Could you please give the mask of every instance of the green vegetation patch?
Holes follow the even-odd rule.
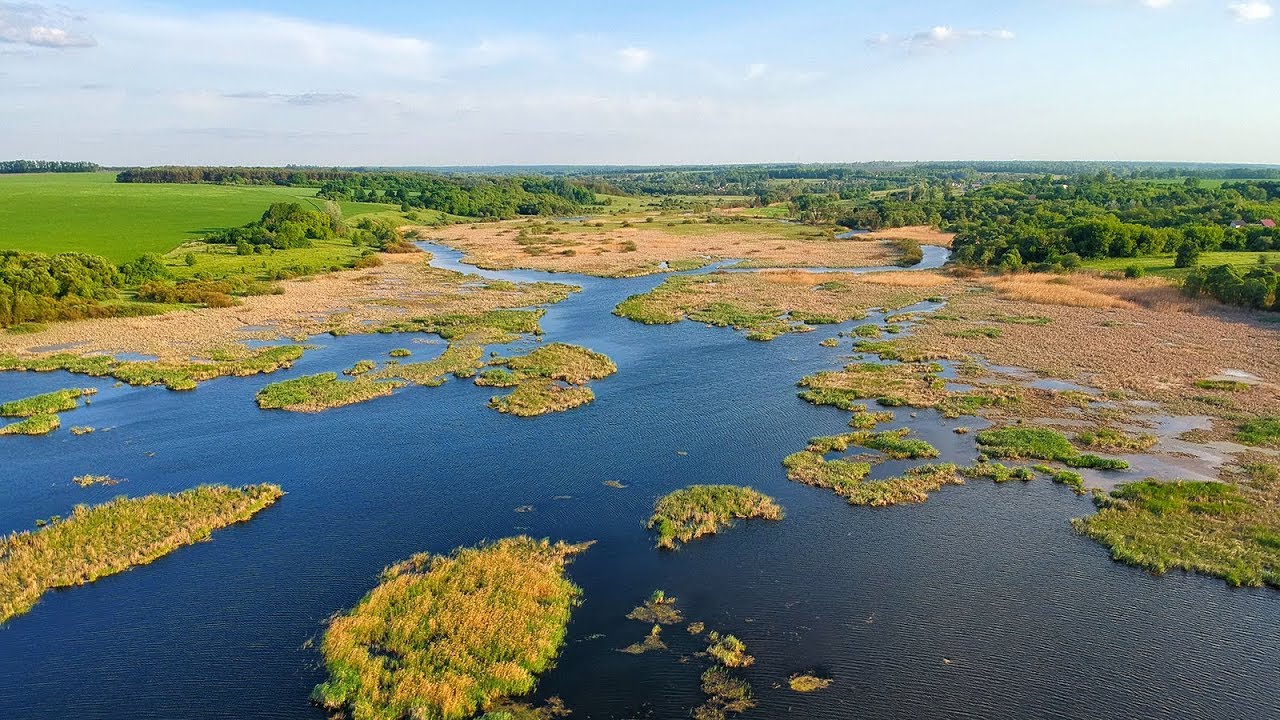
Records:
[[[789,679],[788,683],[791,690],[802,693],[809,693],[824,689],[830,686],[834,680],[821,677],[811,672],[805,672],[792,675]]]
[[[493,344],[514,342],[521,335],[540,335],[542,331],[538,322],[545,313],[544,309],[522,310],[505,309],[488,311],[480,313],[456,313],[417,317],[380,326],[378,331],[383,333],[416,332],[436,334],[448,341],[465,341],[471,344]],[[537,283],[523,286],[533,292],[546,293],[546,302],[556,304],[580,288],[549,283]]]
[[[52,414],[72,410],[79,407],[79,398],[96,394],[96,389],[90,388],[73,388],[60,390],[5,403],[0,406],[0,416],[11,417],[30,417],[38,415]]]
[[[61,422],[59,416],[55,414],[47,414],[28,417],[20,421],[0,427],[0,436],[7,435],[21,435],[36,436],[49,434],[60,427]]]
[[[820,443],[816,448],[795,453],[782,460],[789,479],[808,485],[832,490],[854,505],[878,507],[927,501],[929,493],[949,484],[964,484],[956,466],[949,464],[922,465],[909,470],[901,476],[875,481],[865,480],[871,471],[871,463],[838,459],[829,461],[824,457],[825,447]]]
[[[0,355],[0,371],[26,371],[45,372],[58,370],[98,377],[111,377],[133,386],[163,385],[172,390],[192,390],[200,382],[219,377],[230,376],[241,377],[269,373],[289,367],[304,354],[302,346],[286,345],[268,347],[241,355],[213,361],[190,362],[142,361],[125,361],[102,355],[84,357],[68,353],[61,353],[33,358],[20,358],[14,355]]]
[[[692,711],[692,719],[697,720],[724,720],[729,713],[742,713],[756,706],[749,683],[736,677],[723,667],[715,666],[705,671],[701,677],[702,692],[707,696],[707,701]]]
[[[490,364],[507,367],[507,371],[487,371],[476,378],[476,384],[497,387],[514,387],[514,391],[505,396],[497,396],[491,399],[490,406],[500,412],[529,417],[567,410],[587,404],[594,400],[594,392],[584,385],[588,382],[606,377],[617,372],[617,367],[609,357],[582,347],[560,343],[553,343],[538,348],[523,356],[497,359]]]
[[[926,441],[915,438],[909,438],[910,431],[907,427],[898,430],[882,432],[861,431],[834,436],[813,438],[809,441],[808,451],[820,453],[845,452],[851,446],[878,450],[888,457],[894,459],[936,458],[940,454],[938,450]]]
[[[267,385],[256,394],[256,402],[261,409],[279,409],[298,412],[317,412],[327,409],[350,405],[389,395],[396,389],[405,385],[403,381],[387,380],[378,381],[361,377],[351,380],[339,380],[337,373],[329,372],[284,381]]]
[[[660,625],[654,624],[645,638],[638,642],[621,649],[619,651],[627,654],[636,655],[641,655],[649,652],[666,650],[668,646],[661,639],[661,633],[662,629]]]
[[[1103,458],[1093,455],[1081,454],[1062,433],[1045,428],[1019,427],[985,431],[977,434],[976,440],[986,455],[1008,459],[1037,459],[1063,462],[1072,467],[1111,470],[1125,469],[1129,467],[1127,462],[1119,459]]]
[[[451,720],[469,718],[503,698],[527,694],[535,688],[536,676],[551,667],[563,643],[572,608],[580,601],[581,590],[564,576],[568,559],[586,549],[590,543],[573,545],[515,537],[438,556],[420,554],[384,570],[380,584],[366,595],[350,613],[334,619],[324,636],[321,649],[330,678],[316,687],[311,699],[328,710],[349,713],[354,720],[398,720],[411,717]]]
[[[1130,434],[1114,428],[1102,427],[1098,429],[1080,432],[1076,436],[1076,442],[1087,447],[1100,449],[1114,452],[1125,451],[1141,452],[1149,449],[1158,443],[1158,439],[1153,435],[1144,433],[1138,434]]]
[[[1280,417],[1269,417],[1256,419],[1243,423],[1239,428],[1235,436],[1238,441],[1247,445],[1262,447],[1280,448]]]
[[[122,497],[94,507],[77,505],[70,516],[33,532],[14,533],[0,541],[0,623],[29,610],[46,590],[79,585],[153,561],[180,547],[208,539],[212,531],[248,519],[277,500],[284,494],[276,485],[254,485],[245,487],[205,486],[170,495],[150,495],[133,499]]]
[[[638,606],[627,615],[627,619],[658,625],[674,625],[683,621],[683,617],[676,607],[676,598],[667,596],[663,590],[655,590],[651,595],[642,605]]]
[[[720,529],[731,527],[736,520],[757,518],[769,520],[781,520],[784,512],[774,499],[751,488],[728,485],[694,485],[673,492],[659,499],[647,526],[658,534],[657,548],[674,549],[681,543],[686,543],[703,536],[717,533]]]
[[[723,635],[713,630],[708,637],[710,642],[707,648],[707,653],[724,667],[735,668],[743,668],[754,664],[755,660],[747,651],[746,645],[734,635]]]
[[[434,387],[444,383],[446,376],[451,374],[457,377],[469,377],[482,367],[483,348],[477,345],[465,344],[450,344],[440,356],[430,361],[402,364],[390,361],[382,370],[366,376],[372,380],[398,379],[425,386]]]
[[[1235,586],[1280,586],[1280,481],[1280,469],[1273,465],[1254,464],[1227,478],[1229,482],[1157,481],[1153,479],[1119,485],[1112,493],[1095,497],[1099,510],[1095,515],[1073,521],[1076,530],[1110,548],[1112,558],[1160,574],[1176,569],[1216,576]]]

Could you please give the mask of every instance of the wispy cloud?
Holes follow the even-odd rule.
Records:
[[[14,3],[0,1],[0,42],[46,48],[83,48],[96,46],[96,40],[91,36],[74,31],[68,27],[84,19],[69,12],[64,6],[49,7],[35,3]]]
[[[616,58],[619,68],[626,72],[639,72],[648,68],[652,62],[653,58],[652,52],[643,48],[631,46],[619,49],[616,53]]]
[[[263,100],[277,102],[297,106],[314,106],[340,104],[354,102],[360,98],[356,95],[348,93],[309,92],[293,94],[258,91],[243,91],[245,92],[228,93],[223,96],[230,99],[247,100]]]
[[[1274,7],[1268,2],[1264,0],[1251,0],[1243,2],[1236,2],[1229,5],[1229,10],[1236,19],[1242,22],[1255,22],[1270,19],[1274,14]]]
[[[884,33],[873,36],[867,40],[870,45],[880,47],[900,47],[908,50],[937,49],[952,47],[966,42],[985,41],[1011,41],[1017,36],[1014,32],[1006,29],[988,30],[958,29],[949,26],[939,25],[926,30],[903,36],[894,36]]]

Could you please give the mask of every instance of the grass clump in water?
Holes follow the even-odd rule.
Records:
[[[12,355],[0,355],[0,371],[26,371],[45,372],[58,370],[98,377],[111,377],[133,386],[163,385],[172,390],[193,390],[200,382],[224,376],[243,377],[274,372],[289,367],[302,356],[304,348],[294,345],[265,347],[255,352],[220,354],[217,360],[195,362],[143,361],[125,361],[106,356],[91,356],[83,357],[68,353],[25,359]]]
[[[0,416],[11,417],[30,417],[57,413],[76,409],[79,405],[79,398],[96,394],[96,389],[90,388],[73,388],[59,390],[5,403],[0,406]]]
[[[703,536],[717,533],[720,529],[732,526],[735,520],[758,518],[769,520],[782,520],[783,511],[772,498],[751,488],[728,485],[695,485],[668,494],[658,501],[647,526],[658,534],[657,548],[674,549],[681,543],[686,543]]]
[[[820,446],[817,451],[807,450],[792,454],[783,460],[789,479],[808,485],[832,490],[854,505],[878,507],[927,501],[928,493],[950,484],[963,484],[963,479],[953,464],[929,464],[916,467],[897,477],[874,481],[865,480],[871,471],[870,463],[839,459],[827,461]]]
[[[451,374],[457,377],[469,377],[482,367],[483,348],[478,345],[466,344],[450,344],[440,356],[430,361],[402,364],[392,362],[375,374],[369,376],[373,379],[401,379],[421,386],[436,387],[444,383],[446,376]]]
[[[1243,423],[1239,428],[1236,434],[1236,439],[1243,444],[1260,447],[1280,448],[1280,417],[1269,417],[1256,419]]]
[[[393,358],[402,358],[409,357],[413,354],[410,350],[403,348],[398,348],[390,351],[389,356]]]
[[[363,375],[376,369],[376,363],[371,360],[360,360],[351,367],[343,371],[343,375],[354,376],[358,376]]]
[[[878,450],[891,459],[908,459],[935,458],[941,455],[936,448],[924,440],[906,437],[910,434],[910,429],[904,428],[898,430],[882,432],[854,432],[835,436],[811,438],[807,451],[819,453],[844,452],[851,446]]]
[[[208,539],[212,531],[248,519],[280,498],[284,493],[276,485],[256,485],[239,488],[205,486],[170,495],[150,495],[133,499],[121,497],[96,507],[77,505],[70,516],[33,532],[12,533],[0,543],[0,623],[29,610],[47,590],[86,584],[137,565],[146,564],[178,548]]]
[[[1083,477],[1080,473],[1070,470],[1058,470],[1046,465],[1034,465],[1033,469],[1050,477],[1053,483],[1058,484],[1065,485],[1071,488],[1078,494],[1083,495],[1085,492]]]
[[[38,436],[48,434],[59,428],[61,422],[59,416],[55,414],[48,414],[29,417],[17,422],[0,427],[0,436],[7,435],[17,435]]]
[[[1064,462],[1071,467],[1109,470],[1129,468],[1125,460],[1106,458],[1080,453],[1063,434],[1046,428],[1020,427],[998,429],[978,433],[976,437],[978,443],[987,455],[1007,459],[1038,459]]]
[[[410,717],[437,720],[462,720],[490,707],[502,699],[532,692],[538,675],[551,667],[563,643],[571,609],[580,601],[581,590],[564,576],[569,558],[589,547],[515,537],[439,556],[419,555],[385,569],[380,584],[366,595],[350,613],[333,619],[321,647],[330,678],[313,691],[312,702],[359,720],[399,720]]]
[[[604,378],[616,372],[617,368],[610,358],[582,347],[560,343],[551,343],[522,356],[496,360],[493,364],[507,367],[505,374],[500,370],[488,371],[476,380],[477,384],[516,388],[513,392],[505,396],[497,396],[491,399],[490,406],[500,412],[529,417],[567,410],[587,404],[594,400],[594,392],[584,385],[589,381]]]
[[[350,405],[389,395],[397,388],[403,387],[404,383],[397,381],[376,381],[361,377],[351,380],[339,380],[337,373],[330,372],[283,381],[267,385],[256,394],[256,402],[261,409],[279,409],[297,412],[318,412],[328,409]]]
[[[648,652],[666,650],[667,646],[661,639],[661,625],[654,624],[647,636],[641,641],[630,645],[618,651],[628,654],[635,655],[644,654]]]
[[[792,691],[803,693],[813,692],[827,688],[832,684],[833,680],[826,678],[822,678],[811,672],[806,672],[793,675],[789,678],[788,684]]]
[[[693,720],[724,720],[729,713],[738,714],[746,711],[756,706],[749,683],[736,677],[723,667],[715,666],[705,671],[701,677],[702,692],[708,697],[706,703],[694,709],[692,713]]]
[[[676,608],[676,598],[667,596],[663,590],[655,590],[646,602],[632,610],[627,616],[628,619],[659,625],[674,625],[683,621],[683,617]]]
[[[1078,531],[1110,548],[1112,558],[1160,574],[1176,569],[1216,576],[1235,586],[1280,586],[1280,466],[1256,463],[1224,477],[1228,482],[1158,481],[1152,479],[1120,485],[1109,494],[1095,497],[1099,510],[1095,515],[1072,521]]]
[[[113,486],[118,485],[121,481],[106,475],[94,475],[89,474],[74,477],[73,482],[78,486],[82,488],[92,487],[97,485],[106,486]]]
[[[962,471],[966,477],[977,479],[981,478],[990,479],[996,483],[1001,484],[1016,480],[1024,482],[1035,480],[1035,474],[1028,468],[1019,466],[1009,467],[999,463],[981,462]]]
[[[723,666],[731,668],[745,668],[755,663],[754,657],[747,653],[746,645],[734,635],[723,635],[713,630],[708,637],[710,641],[706,652]]]
[[[1132,451],[1141,452],[1149,449],[1157,444],[1158,440],[1153,434],[1130,434],[1114,428],[1102,427],[1095,430],[1085,431],[1077,434],[1076,441],[1085,446],[1114,452],[1123,451]]]

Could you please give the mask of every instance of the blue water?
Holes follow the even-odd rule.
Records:
[[[702,648],[678,626],[664,633],[673,651],[636,657],[615,652],[649,630],[623,616],[657,587],[677,597],[687,617],[744,639],[758,663],[744,672],[761,702],[746,718],[1264,718],[1280,716],[1280,595],[1271,590],[1233,590],[1216,580],[1178,574],[1159,578],[1109,561],[1105,550],[1072,532],[1067,519],[1092,511],[1088,501],[1048,482],[944,488],[925,505],[878,510],[851,507],[830,493],[788,482],[778,461],[814,436],[844,431],[849,414],[800,402],[793,386],[802,375],[847,362],[851,345],[822,349],[817,342],[857,323],[761,343],[692,322],[649,328],[611,315],[617,301],[655,286],[661,279],[608,280],[531,272],[484,273],[486,277],[580,283],[584,291],[547,310],[546,340],[580,344],[612,356],[620,373],[594,384],[594,405],[534,420],[501,415],[484,406],[492,391],[456,379],[439,388],[405,388],[389,398],[313,415],[258,411],[252,400],[259,387],[279,379],[341,368],[407,346],[419,361],[444,350],[433,336],[322,336],[292,370],[270,376],[219,379],[184,394],[62,374],[0,373],[0,399],[73,385],[98,387],[90,406],[63,415],[64,429],[45,438],[0,438],[0,532],[31,528],[33,520],[119,495],[175,491],[203,483],[279,483],[290,494],[252,520],[153,563],[84,587],[48,593],[34,609],[0,628],[0,718],[324,718],[306,699],[323,675],[315,646],[327,617],[356,603],[385,566],[418,551],[436,552],[516,533],[598,543],[569,568],[586,593],[558,666],[543,678],[538,695],[560,695],[578,718],[681,718],[700,701],[701,659],[679,660]],[[689,483],[747,483],[776,497],[788,511],[785,521],[744,525],[673,553],[657,552],[642,525],[658,496]],[[973,440],[950,429],[975,422],[904,410],[897,416],[958,463],[974,460]],[[801,696],[784,688],[788,675],[812,668],[836,680],[827,691]],[[118,487],[77,489],[70,478],[88,471],[128,479]],[[452,251],[437,250],[437,265],[470,271]],[[94,425],[100,432],[72,438],[71,425]],[[896,473],[905,464],[885,464],[876,474]]]

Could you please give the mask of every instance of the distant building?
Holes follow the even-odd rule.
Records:
[[[1248,223],[1241,221],[1236,221],[1231,223],[1231,228],[1236,229],[1241,229],[1247,227]]]
[[[1274,219],[1262,219],[1261,224],[1265,227],[1270,229],[1274,229],[1278,226]]]

